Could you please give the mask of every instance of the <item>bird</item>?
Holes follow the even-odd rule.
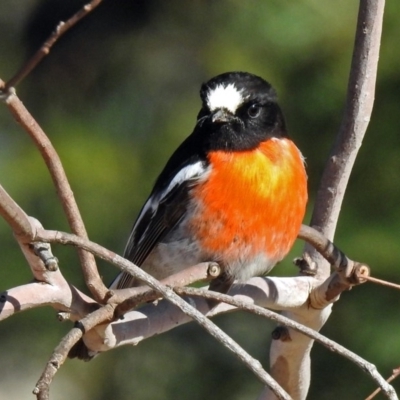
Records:
[[[277,102],[277,96],[273,87],[261,77],[245,72],[227,72],[213,78],[201,86],[200,94],[202,105],[193,131],[173,153],[156,181],[133,226],[123,256],[157,279],[161,280],[199,262],[212,261],[218,263],[223,273],[211,282],[209,289],[223,293],[227,292],[235,280],[243,282],[254,276],[264,275],[286,256],[295,241],[305,214],[307,199],[307,178],[303,155],[288,135],[283,114]],[[121,272],[111,285],[110,289],[120,289],[141,285],[139,281],[126,272]]]
[[[217,262],[222,273],[210,283],[209,290],[226,293],[235,281],[244,282],[254,276],[265,275],[288,254],[302,225],[307,202],[307,177],[304,157],[288,135],[282,110],[278,104],[276,91],[269,83],[259,76],[246,72],[225,72],[202,84],[200,94],[202,103],[193,131],[174,152],[159,175],[149,196],[140,211],[129,236],[123,256],[159,280],[202,262]],[[144,284],[126,272],[121,272],[110,285],[111,290],[133,287]],[[89,360],[97,353],[88,350],[81,339],[70,351],[69,356]]]

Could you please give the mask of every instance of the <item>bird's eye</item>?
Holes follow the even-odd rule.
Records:
[[[260,115],[262,107],[260,104],[256,103],[254,103],[249,107],[247,111],[250,118],[256,118]]]

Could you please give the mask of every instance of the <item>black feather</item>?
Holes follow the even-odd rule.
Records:
[[[199,175],[178,184],[169,191],[159,202],[155,210],[147,209],[144,215],[140,215],[134,227],[125,251],[124,256],[135,264],[141,266],[155,246],[163,240],[163,238],[175,228],[186,214],[189,201],[189,192],[199,179]],[[136,283],[135,279],[129,274],[124,272],[117,283],[116,289],[120,289],[134,286]],[[148,201],[153,201],[151,196]]]

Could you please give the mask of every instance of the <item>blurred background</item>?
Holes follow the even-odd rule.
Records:
[[[63,37],[33,73],[17,87],[18,94],[49,136],[61,156],[91,239],[121,254],[131,226],[157,175],[174,149],[192,130],[200,104],[198,93],[200,84],[216,74],[231,70],[244,70],[260,75],[272,83],[277,89],[291,135],[307,158],[310,198],[308,220],[323,167],[341,120],[354,39],[358,2],[346,0],[253,1],[225,0],[215,1],[105,0],[103,4]],[[262,389],[261,384],[229,353],[194,324],[189,324],[133,347],[127,347],[103,354],[89,363],[69,360],[58,374],[52,387],[52,398],[81,400],[254,399]],[[350,257],[371,264],[373,275],[399,283],[400,229],[400,136],[399,132],[400,78],[399,25],[400,3],[396,0],[387,0],[374,112],[348,187],[337,231],[336,242]],[[400,292],[367,283],[343,295],[322,332],[375,364],[386,378],[399,364],[400,352],[398,307]],[[32,399],[31,391],[54,347],[72,324],[57,322],[55,310],[43,308],[17,315],[0,323],[0,398]],[[27,135],[16,123],[4,105],[0,107],[0,182],[27,213],[38,218],[47,229],[69,230],[44,163]],[[0,79],[7,80],[38,47],[60,21],[69,17],[84,3],[79,0],[2,0],[0,4]],[[350,362],[315,344],[312,354],[312,380],[309,399],[364,399],[374,388],[372,381]],[[266,366],[273,323],[240,312],[216,318],[216,322]],[[0,291],[30,281],[31,274],[6,223],[0,220]],[[75,250],[56,245],[53,250],[67,279],[85,291]],[[292,276],[297,273],[290,260],[301,253],[302,243],[298,243],[289,257],[272,273]],[[117,272],[114,267],[99,262],[105,282],[110,282]],[[393,385],[400,389],[399,380]]]

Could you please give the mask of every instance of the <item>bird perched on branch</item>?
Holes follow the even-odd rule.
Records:
[[[304,216],[307,199],[307,178],[301,153],[287,135],[283,114],[277,102],[276,94],[272,86],[260,77],[245,72],[230,72],[218,76],[203,84],[200,92],[202,104],[193,133],[183,142],[173,154],[158,178],[150,195],[140,212],[129,237],[124,256],[159,280],[203,261],[215,261],[221,266],[222,274],[211,282],[209,289],[225,293],[235,280],[245,281],[251,277],[265,274],[289,252],[296,238]],[[132,276],[124,272],[117,276],[110,288],[119,289],[140,285]],[[87,360],[93,357],[81,340],[71,350],[69,356],[82,358]]]
[[[230,72],[218,76],[203,84],[200,92],[202,104],[193,133],[183,142],[173,154],[158,178],[134,225],[125,250],[124,256],[156,278],[161,279],[203,261],[214,261],[220,264],[223,273],[209,285],[211,290],[226,292],[236,279],[244,281],[253,276],[265,274],[289,252],[296,238],[304,216],[307,198],[307,180],[302,154],[288,137],[282,112],[277,102],[276,94],[272,86],[260,77],[245,72]],[[110,287],[116,289],[131,287],[140,284],[128,273],[121,273]]]

